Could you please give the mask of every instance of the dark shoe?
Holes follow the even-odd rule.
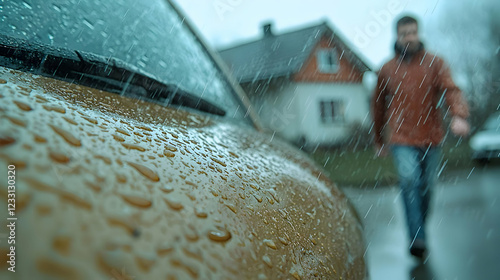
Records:
[[[415,241],[410,248],[410,253],[414,256],[420,259],[420,260],[424,260],[427,256],[427,249],[425,243],[425,241],[421,240],[415,240]]]
[[[410,253],[414,256],[422,260],[426,257],[426,255],[427,249],[424,247],[411,247],[410,249]]]

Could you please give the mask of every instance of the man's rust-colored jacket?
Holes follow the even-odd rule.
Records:
[[[396,56],[382,67],[378,75],[378,80],[371,104],[374,121],[375,143],[381,145],[385,142],[384,135],[386,131],[389,136],[388,143],[395,144],[421,146],[438,145],[444,137],[444,132],[442,123],[443,117],[450,114],[464,118],[469,117],[469,110],[460,90],[454,83],[451,77],[450,70],[444,61],[436,55],[427,52],[423,47],[411,56],[401,54],[396,46]],[[439,111],[441,106],[445,115]]]

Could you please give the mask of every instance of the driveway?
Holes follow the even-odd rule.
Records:
[[[442,178],[434,191],[431,213],[427,227],[430,255],[425,263],[421,264],[408,253],[409,242],[406,231],[403,205],[397,186],[371,189],[343,188],[346,195],[351,198],[364,223],[367,249],[365,256],[367,262],[371,280],[440,279],[465,280],[500,280],[500,165],[496,164],[455,173]]]

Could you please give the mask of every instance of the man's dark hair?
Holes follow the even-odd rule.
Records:
[[[396,32],[398,32],[400,26],[410,24],[417,24],[418,27],[418,24],[417,20],[413,17],[411,16],[407,16],[409,15],[401,17],[397,22],[396,27]]]

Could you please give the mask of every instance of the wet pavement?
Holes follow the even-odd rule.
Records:
[[[407,232],[402,201],[397,187],[380,187],[373,189],[343,188],[344,192],[350,197],[364,223],[367,249],[365,255],[371,280],[403,280],[410,279],[425,280],[429,279],[444,280],[500,280],[500,163],[454,173],[441,179],[434,191],[431,212],[427,226],[429,257],[422,263],[411,256],[408,249],[410,242]]]

